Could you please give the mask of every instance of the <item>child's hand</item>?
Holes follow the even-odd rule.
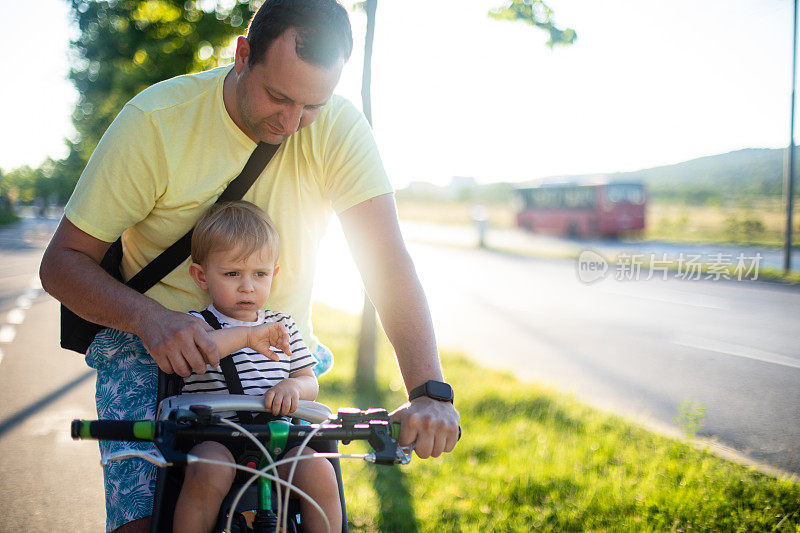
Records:
[[[271,388],[265,393],[264,398],[265,408],[273,414],[277,416],[290,414],[297,410],[299,405],[300,393],[300,388],[298,383],[292,378],[288,378],[283,380]]]
[[[289,342],[289,336],[283,324],[279,323],[266,323],[256,326],[250,327],[247,336],[247,345],[258,352],[275,361],[279,361],[279,356],[269,348],[274,347],[278,348],[285,353],[290,358],[292,354]]]

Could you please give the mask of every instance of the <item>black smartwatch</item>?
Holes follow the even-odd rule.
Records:
[[[435,400],[446,402],[453,403],[454,397],[453,388],[448,384],[443,382],[432,380],[430,380],[410,391],[409,396],[409,401],[410,401],[422,396],[426,396]]]

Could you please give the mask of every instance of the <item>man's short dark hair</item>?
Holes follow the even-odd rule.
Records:
[[[270,44],[291,27],[297,31],[296,49],[297,56],[309,63],[326,68],[332,68],[340,59],[349,60],[353,45],[351,28],[346,10],[334,0],[266,0],[255,14],[249,26],[247,36],[250,46],[250,56],[248,62],[250,68],[262,61]]]

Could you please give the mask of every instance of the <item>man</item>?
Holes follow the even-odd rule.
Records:
[[[188,277],[188,259],[143,296],[115,280],[97,265],[112,241],[123,235],[123,274],[127,280],[190,228],[239,172],[258,141],[282,145],[267,168],[244,197],[265,209],[275,222],[284,243],[281,248],[282,278],[275,284],[268,306],[293,314],[307,343],[323,356],[326,350],[313,336],[310,319],[310,299],[317,243],[332,211],[337,212],[367,289],[396,352],[405,384],[414,397],[394,415],[402,424],[400,442],[414,443],[417,455],[424,458],[451,451],[457,439],[458,414],[447,397],[435,342],[427,303],[399,231],[393,195],[366,121],[349,103],[332,94],[353,45],[346,11],[332,0],[267,0],[255,15],[246,37],[239,37],[233,66],[176,78],[155,85],[129,101],[109,128],[88,163],[41,263],[42,287],[82,317],[110,328],[101,332],[87,352],[87,362],[98,370],[97,403],[100,417],[137,418],[155,413],[155,367],[184,376],[218,363],[209,347],[208,325],[184,312],[209,304]],[[105,471],[109,530],[138,531],[148,528],[154,472],[142,465]]]

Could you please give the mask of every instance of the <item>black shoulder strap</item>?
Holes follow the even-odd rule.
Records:
[[[223,329],[220,323],[214,314],[208,309],[204,309],[201,313],[203,318],[210,326],[216,330]]]
[[[141,293],[146,292],[184,261],[190,254],[192,228],[182,237],[134,275],[126,284]],[[254,182],[263,171],[280,146],[260,142],[253,152],[239,175],[229,183],[216,202],[228,201],[241,199]]]
[[[236,394],[240,395],[244,394],[242,385],[231,356],[226,356],[220,360],[220,366],[223,372],[228,390],[232,394]],[[215,315],[206,308],[201,313],[205,321],[216,330],[221,329],[221,325]],[[252,415],[248,412],[240,412],[236,412],[240,422],[244,424],[252,424]]]

